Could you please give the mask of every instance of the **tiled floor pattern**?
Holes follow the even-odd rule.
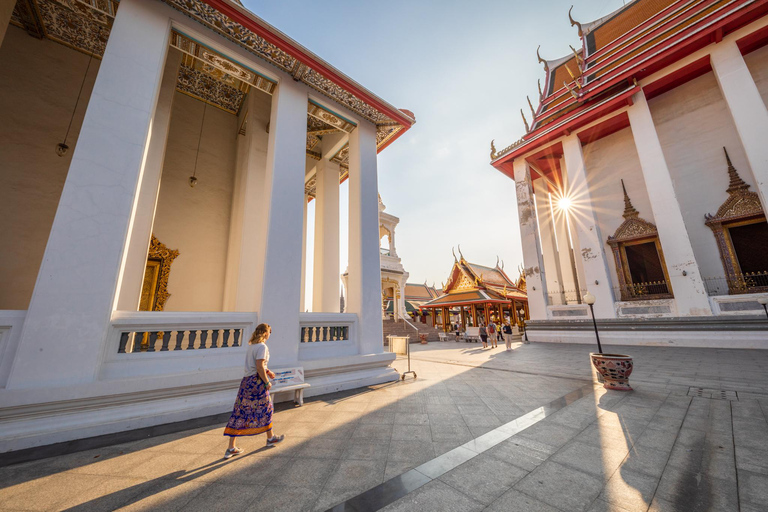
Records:
[[[266,450],[261,437],[243,439],[244,455],[225,461],[221,458],[225,445],[220,428],[209,427],[0,469],[0,510],[326,510],[417,468],[430,461],[584,385],[589,376],[588,347],[524,345],[512,352],[436,343],[412,355],[419,378],[315,399],[302,408],[278,410],[274,419],[278,430],[288,434],[284,445]],[[745,378],[765,363],[764,355],[740,351],[705,351],[678,355],[679,349],[645,349],[636,361],[635,393],[608,392],[600,388],[443,474],[433,473],[397,500],[383,510],[627,511],[724,510],[768,510],[768,385],[760,387],[766,378]],[[688,396],[689,387],[738,391],[738,401]],[[702,369],[687,380],[676,377],[671,369],[650,369],[643,366],[685,363],[688,355],[692,366]],[[431,360],[463,358],[456,364],[418,360],[428,355]],[[714,364],[719,358],[731,369],[730,375]],[[730,386],[739,380],[741,362],[745,373],[742,386]],[[573,378],[551,378],[559,372]]]

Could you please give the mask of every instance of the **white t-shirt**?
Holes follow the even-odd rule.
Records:
[[[257,375],[257,361],[261,359],[265,359],[265,365],[268,364],[269,358],[269,351],[267,345],[264,343],[255,343],[248,346],[245,363],[245,377]]]

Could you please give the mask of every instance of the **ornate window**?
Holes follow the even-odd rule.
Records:
[[[613,236],[609,236],[607,242],[613,250],[620,290],[621,300],[646,300],[673,297],[671,289],[662,250],[655,225],[638,217],[639,213],[633,206],[622,181],[625,207],[623,215],[624,221],[615,232]]]
[[[163,311],[165,303],[170,296],[167,290],[168,281],[173,260],[179,255],[179,251],[169,249],[152,234],[149,248],[139,308],[140,311]]]
[[[730,160],[727,152],[724,147],[729,176],[728,197],[714,215],[707,214],[705,224],[711,228],[715,236],[723,265],[730,294],[768,292],[768,236],[768,224],[758,194],[747,190],[751,187],[742,180]]]

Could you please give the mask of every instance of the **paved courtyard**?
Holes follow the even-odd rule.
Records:
[[[768,509],[768,353],[757,351],[633,347],[611,347],[609,351],[630,353],[635,359],[634,393],[609,392],[594,384],[587,356],[592,346],[542,344],[514,345],[514,351],[483,350],[476,344],[447,342],[413,347],[411,366],[419,376],[380,386],[312,398],[301,409],[279,403],[275,417],[276,430],[288,436],[282,445],[266,449],[263,436],[241,439],[245,454],[226,461],[222,458],[226,442],[218,425],[0,468],[0,510],[279,510],[496,511],[755,511]],[[396,367],[403,372],[407,363],[399,358]]]

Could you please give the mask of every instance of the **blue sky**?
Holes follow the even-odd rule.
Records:
[[[553,60],[569,53],[568,44],[579,47],[576,28],[569,25],[568,10],[573,1],[474,0],[394,0],[378,2],[355,0],[285,0],[281,2],[244,0],[249,9],[394,106],[414,111],[418,124],[379,155],[379,190],[388,212],[401,218],[396,233],[397,249],[411,282],[444,282],[452,265],[451,247],[460,244],[465,257],[472,262],[494,266],[497,254],[505,263],[505,268],[513,279],[522,261],[514,183],[489,165],[490,141],[494,139],[499,150],[525,134],[519,111],[522,107],[531,122],[525,95],[538,105],[537,79],[544,79],[543,66],[537,62],[535,51],[540,43],[542,57]],[[622,0],[588,0],[575,3],[573,17],[582,22],[592,21],[624,5]],[[342,221],[342,272],[346,266],[346,222]],[[346,204],[342,205],[342,218],[346,216]],[[342,202],[348,197],[343,185]]]

